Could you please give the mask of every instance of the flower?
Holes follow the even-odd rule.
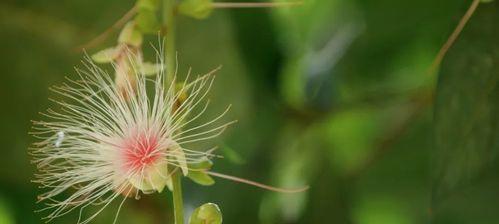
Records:
[[[41,210],[49,210],[50,214],[46,217],[49,221],[78,208],[82,210],[91,205],[101,205],[97,213],[85,219],[80,216],[79,223],[87,223],[115,199],[125,195],[121,204],[130,196],[138,197],[141,192],[146,194],[161,191],[171,183],[170,175],[177,170],[186,175],[189,171],[189,164],[198,162],[211,156],[211,150],[193,150],[190,143],[200,142],[219,136],[230,123],[224,123],[200,132],[200,130],[216,124],[229,108],[220,115],[209,121],[198,125],[194,125],[207,109],[208,103],[205,99],[214,79],[214,71],[178,86],[175,82],[165,83],[164,69],[160,69],[155,78],[150,78],[134,65],[141,59],[131,52],[126,55],[129,61],[127,69],[135,79],[131,81],[121,80],[119,87],[105,70],[97,66],[89,58],[83,63],[86,69],[76,69],[81,80],[73,81],[52,89],[61,95],[62,100],[53,100],[60,108],[56,110],[48,109],[46,113],[41,113],[50,121],[35,121],[32,134],[40,140],[32,146],[31,152],[38,169],[34,182],[39,183],[46,191],[38,197],[40,201],[45,201],[47,207]],[[123,70],[120,64],[113,64],[115,74]],[[164,68],[161,54],[157,53],[160,67]]]

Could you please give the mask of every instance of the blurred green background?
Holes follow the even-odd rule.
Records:
[[[233,108],[225,120],[239,120],[218,141],[225,159],[216,160],[213,170],[283,187],[310,185],[310,191],[297,194],[281,194],[223,180],[210,187],[201,187],[185,179],[184,195],[187,213],[204,202],[217,202],[223,213],[225,224],[313,223],[396,224],[433,223],[499,223],[499,164],[496,157],[499,151],[499,90],[497,83],[499,76],[499,1],[481,4],[458,40],[449,52],[437,75],[427,72],[436,54],[471,3],[463,0],[428,0],[408,1],[386,0],[304,0],[300,7],[273,9],[218,9],[205,21],[179,16],[177,40],[181,75],[191,65],[195,73],[204,73],[223,64],[210,97],[214,101],[208,114],[215,114],[231,103]],[[75,78],[74,66],[79,66],[83,53],[77,48],[104,31],[134,5],[133,0],[65,0],[53,1],[31,0],[1,0],[0,5],[0,143],[0,224],[25,223],[40,223],[44,214],[33,211],[44,207],[35,203],[39,189],[31,181],[35,169],[26,150],[33,140],[29,135],[30,121],[42,118],[38,113],[51,106],[47,98],[56,96],[47,87],[60,84],[66,76]],[[117,223],[172,223],[170,193],[164,192],[126,201]],[[119,203],[117,200],[91,223],[111,223]],[[104,42],[86,51],[92,53],[115,44],[116,32]],[[78,211],[54,220],[54,223],[76,223]],[[147,41],[158,42],[153,34]]]

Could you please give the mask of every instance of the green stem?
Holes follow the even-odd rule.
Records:
[[[173,197],[174,211],[175,223],[178,224],[183,224],[184,222],[183,217],[183,203],[182,194],[181,181],[182,175],[180,171],[176,171],[173,175],[172,177],[173,189]]]
[[[175,14],[176,0],[163,0],[163,24],[166,30],[165,39],[165,47],[164,45],[165,50],[166,72],[166,79],[167,83],[172,82],[175,75],[176,65],[175,61],[176,61],[175,35],[176,28],[175,23]]]
[[[166,30],[165,39],[165,44],[164,48],[165,50],[166,72],[166,81],[167,85],[174,81],[173,77],[175,76],[176,64],[175,33],[176,28],[175,25],[175,14],[176,0],[162,0],[163,25]],[[182,175],[180,171],[175,171],[172,176],[172,180],[173,186],[172,193],[174,209],[174,216],[176,224],[184,224],[183,213],[183,204],[181,182]]]

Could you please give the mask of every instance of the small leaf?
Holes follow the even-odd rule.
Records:
[[[120,51],[117,47],[112,47],[100,51],[96,53],[91,56],[92,60],[93,60],[97,63],[109,63],[116,59],[119,55]]]
[[[118,40],[119,43],[122,43],[137,47],[141,45],[143,40],[143,39],[142,35],[140,31],[136,29],[136,25],[135,22],[128,22],[123,29],[120,34]]]
[[[202,171],[192,171],[192,170],[188,173],[187,177],[189,178],[196,183],[205,186],[209,186],[214,184],[215,182],[212,177],[209,176],[206,172]]]
[[[185,0],[180,4],[178,9],[181,14],[198,19],[204,19],[208,17],[211,13],[213,9],[211,0]]]
[[[490,172],[497,172],[493,166],[499,161],[499,63],[499,47],[497,27],[499,3],[495,2],[493,7],[479,7],[456,42],[449,51],[442,64],[437,87],[434,111],[434,155],[435,161],[433,191],[433,200],[436,206],[447,198],[468,187],[475,185],[484,174]]]
[[[189,220],[189,224],[221,224],[222,222],[222,214],[219,208],[216,204],[212,203],[207,203],[195,209],[191,216]]]

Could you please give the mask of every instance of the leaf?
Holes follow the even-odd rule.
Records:
[[[91,56],[92,60],[96,62],[97,63],[109,63],[116,59],[119,55],[120,53],[120,49],[116,47],[110,47],[112,48],[107,48],[96,53]]]
[[[196,183],[205,186],[209,186],[214,184],[215,182],[212,177],[207,174],[206,172],[202,171],[190,171],[187,176],[190,179]]]
[[[207,203],[195,209],[191,216],[189,220],[189,224],[221,224],[222,222],[222,214],[219,208],[216,204],[212,203]]]
[[[127,23],[122,30],[119,36],[118,41],[120,43],[122,43],[137,47],[141,45],[143,40],[143,39],[142,35],[139,30],[136,29],[136,25],[133,21]]]
[[[180,3],[180,4],[178,8],[179,12],[184,15],[194,18],[199,19],[204,19],[208,17],[211,13],[213,11],[212,2],[211,0],[185,0]]]
[[[499,89],[498,85],[499,75],[499,33],[497,27],[497,21],[499,21],[499,3],[495,2],[479,8],[466,26],[455,45],[451,48],[442,65],[437,87],[434,117],[435,121],[434,130],[435,162],[433,201],[436,202],[460,187],[471,184],[477,176],[490,169],[491,165],[496,162],[499,151]]]

